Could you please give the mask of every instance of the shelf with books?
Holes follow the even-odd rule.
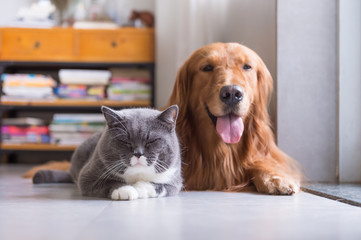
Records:
[[[74,151],[77,146],[75,145],[62,145],[58,144],[40,143],[21,143],[17,144],[11,143],[2,143],[0,146],[2,151]]]
[[[39,155],[35,151],[49,151],[50,156],[49,160],[57,160],[70,159],[64,155],[72,152],[77,146],[62,143],[63,134],[53,134],[52,131],[61,130],[59,126],[52,127],[49,120],[57,114],[79,113],[84,114],[91,113],[102,114],[99,107],[103,105],[117,109],[133,107],[153,107],[155,100],[155,82],[154,71],[155,67],[154,46],[154,29],[141,29],[129,28],[101,31],[96,30],[52,29],[43,30],[15,28],[17,29],[0,28],[0,74],[14,74],[43,75],[52,79],[43,79],[24,84],[18,79],[14,79],[7,84],[0,84],[0,92],[7,96],[0,96],[0,126],[6,126],[0,133],[0,155],[5,153],[8,162],[27,161],[30,155],[35,155],[36,161],[42,161],[37,158],[43,156],[44,161],[48,153]],[[11,129],[7,126],[14,125],[14,119],[23,117],[32,117],[46,120],[45,126],[49,127],[49,141],[41,141],[35,129],[22,129],[22,125]],[[111,78],[104,82],[99,81],[101,72],[111,71]],[[77,71],[92,74],[76,78]],[[54,37],[64,40],[59,48],[58,42],[54,41]],[[7,118],[11,120],[6,125],[1,121]],[[97,76],[97,81],[90,81]],[[128,69],[142,70],[136,72]],[[21,93],[23,97],[16,98]],[[79,130],[86,132],[86,128]],[[55,85],[51,80],[56,81]],[[52,141],[55,137],[57,141]]]
[[[99,107],[103,105],[110,107],[151,107],[151,101],[145,100],[128,101],[124,101],[106,100],[108,99],[100,100],[84,100],[66,99],[44,100],[10,100],[2,99],[0,104],[5,107],[7,106],[16,108],[17,107]]]

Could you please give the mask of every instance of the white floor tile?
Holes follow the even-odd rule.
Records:
[[[361,239],[361,208],[352,206],[306,193],[301,193],[294,196],[271,196],[254,193],[191,192],[182,192],[179,196],[167,198],[153,199],[144,199],[133,201],[112,201],[105,199],[100,199],[81,197],[74,184],[32,185],[30,180],[20,178],[21,173],[25,171],[24,167],[0,165],[0,239],[62,239],[173,239],[293,239]]]

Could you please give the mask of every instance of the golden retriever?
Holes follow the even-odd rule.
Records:
[[[214,43],[201,48],[193,53],[180,69],[169,101],[170,105],[177,104],[180,110],[177,125],[177,132],[184,148],[183,157],[184,164],[183,173],[186,190],[204,190],[239,191],[249,184],[253,183],[259,192],[270,194],[292,194],[298,192],[300,188],[301,175],[296,163],[276,146],[267,109],[273,84],[271,76],[267,68],[259,56],[252,50],[242,45],[235,43]]]

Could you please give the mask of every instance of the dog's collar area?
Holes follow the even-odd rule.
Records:
[[[217,122],[217,117],[212,114],[209,110],[208,106],[206,104],[205,107],[209,117],[213,123],[214,125],[215,127]]]

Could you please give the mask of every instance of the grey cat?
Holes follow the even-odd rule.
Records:
[[[34,176],[33,183],[75,182],[83,195],[97,197],[106,197],[116,200],[131,200],[142,198],[170,196],[178,194],[182,187],[180,147],[175,130],[176,121],[178,114],[178,106],[174,105],[162,112],[150,109],[128,109],[116,111],[104,106],[101,108],[107,123],[106,131],[94,135],[78,147],[72,155],[70,172],[49,170],[40,170]]]

